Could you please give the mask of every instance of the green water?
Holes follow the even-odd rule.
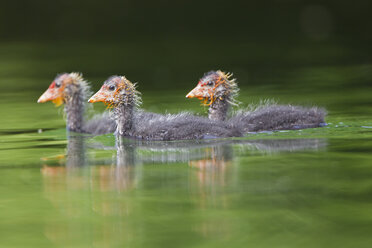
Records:
[[[306,45],[293,47],[291,53],[287,53],[291,46],[282,44],[283,52],[264,53],[265,49],[276,51],[270,44],[235,44],[223,62],[213,55],[219,45],[179,43],[173,46],[157,43],[149,47],[139,44],[108,45],[104,47],[96,45],[66,44],[52,45],[2,44],[0,63],[0,247],[370,247],[372,226],[371,198],[372,178],[372,103],[370,82],[372,75],[372,65],[363,62],[363,53],[358,49],[348,49],[337,45]],[[265,99],[274,99],[281,103],[322,106],[328,109],[327,127],[294,131],[251,134],[241,139],[200,142],[160,142],[144,143],[124,140],[120,149],[116,149],[114,135],[92,137],[74,135],[68,137],[64,128],[63,111],[49,103],[37,105],[36,100],[47,87],[57,72],[77,70],[83,71],[96,90],[107,75],[124,73],[130,79],[138,82],[143,95],[143,108],[160,113],[189,110],[205,115],[205,110],[195,101],[184,99],[186,94],[195,84],[204,71],[223,67],[235,72],[240,81],[241,91],[239,99],[243,106]],[[102,111],[104,106],[96,105],[96,111]],[[239,53],[242,49],[251,55]],[[178,51],[177,46],[187,48]]]

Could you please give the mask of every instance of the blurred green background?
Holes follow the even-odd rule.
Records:
[[[0,1],[0,89],[3,121],[1,129],[12,129],[47,128],[64,127],[64,121],[50,105],[36,105],[35,101],[48,86],[57,73],[75,71],[83,73],[85,78],[92,83],[92,90],[96,91],[107,77],[115,74],[124,75],[132,81],[137,82],[143,95],[144,109],[157,112],[189,110],[205,114],[197,100],[187,100],[183,97],[195,86],[199,78],[207,71],[219,69],[235,73],[242,91],[239,99],[244,105],[264,99],[274,99],[281,103],[322,106],[329,110],[329,116],[348,117],[352,114],[370,117],[372,101],[370,97],[372,72],[372,36],[370,30],[372,23],[370,15],[372,5],[371,1],[299,1],[287,0],[265,1],[63,1],[39,1]],[[26,119],[28,113],[37,110],[38,114]],[[14,121],[22,115],[23,121]],[[9,104],[14,111],[9,113]],[[43,122],[47,116],[52,117]]]
[[[273,1],[124,1],[38,0],[30,1],[0,0],[0,247],[168,247],[353,247],[371,247],[371,198],[372,76],[372,1],[350,1],[279,0]],[[50,103],[36,104],[37,100],[59,72],[81,71],[96,91],[109,75],[120,74],[139,84],[138,88],[143,94],[143,108],[150,111],[175,113],[185,109],[205,115],[206,109],[201,107],[198,100],[184,98],[205,72],[218,69],[233,72],[239,83],[241,108],[268,98],[283,103],[321,106],[328,110],[325,128],[251,134],[235,144],[213,144],[183,144],[183,150],[166,142],[164,150],[138,146],[134,155],[139,161],[121,166],[113,134],[86,139],[87,148],[75,149],[83,164],[73,164],[66,155],[68,146],[73,151],[74,138],[67,138],[62,108],[56,109]],[[103,110],[104,106],[96,103],[95,108]]]
[[[205,72],[214,69],[220,69],[233,72],[239,80],[241,87],[255,85],[275,85],[282,87],[314,88],[324,90],[331,86],[343,87],[350,77],[362,77],[366,74],[371,75],[370,65],[372,56],[371,35],[372,18],[370,18],[372,3],[366,0],[351,1],[301,1],[287,0],[265,1],[128,1],[83,1],[79,0],[51,1],[42,0],[30,1],[7,1],[1,0],[0,5],[0,76],[1,90],[26,89],[43,90],[56,74],[61,72],[80,71],[98,87],[103,79],[113,74],[125,74],[130,80],[140,82],[140,90],[144,91],[158,89],[190,89]],[[326,71],[327,78],[340,77],[332,82],[297,80],[303,77],[303,73],[316,74]],[[369,80],[359,80],[359,86],[369,86]],[[358,71],[351,70],[356,66],[364,66]],[[333,66],[338,66],[341,70],[334,70]],[[349,70],[349,74],[343,70]]]

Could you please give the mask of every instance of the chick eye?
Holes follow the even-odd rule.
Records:
[[[207,83],[207,86],[213,86],[215,84],[213,83],[215,82],[211,81]]]
[[[56,82],[55,85],[58,89],[61,85],[61,83],[60,82]]]
[[[115,90],[115,86],[111,85],[109,87],[110,92],[111,91]]]

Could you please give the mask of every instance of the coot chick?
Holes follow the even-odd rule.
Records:
[[[196,87],[185,96],[188,98],[197,98],[203,101],[204,104],[209,106],[209,119],[214,120],[224,121],[245,132],[251,132],[277,130],[287,130],[320,127],[325,125],[325,119],[326,112],[322,109],[315,107],[310,108],[306,107],[288,105],[268,104],[260,105],[250,110],[241,110],[236,114],[227,120],[228,111],[231,105],[239,105],[235,99],[239,90],[236,80],[232,78],[232,74],[226,73],[219,71],[211,71],[205,74],[200,80]]]
[[[51,101],[58,106],[65,104],[64,110],[66,117],[66,128],[70,131],[81,133],[87,133],[96,135],[101,134],[113,133],[116,129],[116,124],[114,120],[110,119],[108,113],[98,114],[91,119],[86,121],[84,117],[85,111],[85,105],[88,98],[91,94],[89,83],[83,78],[81,74],[72,72],[73,73],[64,73],[57,75],[57,76],[50,85],[48,89],[41,95],[37,102],[40,103]]]

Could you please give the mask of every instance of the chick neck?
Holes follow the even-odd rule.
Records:
[[[123,136],[132,136],[135,131],[134,120],[134,116],[135,108],[133,103],[129,103],[127,104],[119,104],[119,105],[115,107],[114,112],[115,119],[117,124],[116,135]]]
[[[79,132],[83,132],[84,116],[85,105],[86,99],[86,90],[83,85],[77,84],[71,84],[66,86],[65,93],[66,97],[65,98],[65,108],[67,127],[68,131]]]
[[[228,100],[229,96],[224,96],[220,97],[216,97],[215,99],[211,100],[212,102],[209,107],[208,113],[208,117],[210,120],[219,121],[225,121],[227,117],[227,115],[230,105]]]

